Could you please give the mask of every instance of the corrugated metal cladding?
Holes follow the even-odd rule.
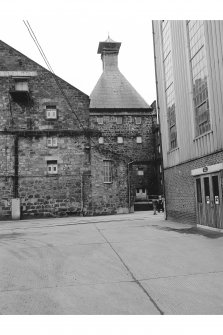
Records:
[[[156,67],[158,86],[158,96],[160,111],[161,130],[162,134],[164,167],[166,168],[177,164],[183,162],[212,153],[219,150],[223,149],[223,21],[204,21],[205,47],[208,75],[208,92],[210,116],[211,130],[201,135],[196,137],[195,126],[195,115],[193,107],[193,92],[192,77],[190,63],[190,56],[187,26],[187,21],[171,21],[172,60],[173,62],[174,84],[176,106],[175,106],[177,130],[178,147],[170,152],[169,145],[169,141],[165,95],[162,50],[161,21],[153,21],[155,54],[156,58]]]

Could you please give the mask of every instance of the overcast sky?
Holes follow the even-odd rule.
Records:
[[[204,1],[197,3],[191,0],[182,3],[178,0],[156,0],[152,1],[148,0],[42,0],[35,1],[28,0],[1,0],[0,13],[0,39],[42,65],[45,65],[22,20],[28,20],[38,39],[55,73],[85,93],[90,94],[102,72],[102,65],[100,57],[97,53],[98,43],[107,39],[109,33],[112,39],[122,43],[119,55],[119,69],[146,101],[150,104],[156,99],[152,33],[152,19],[196,17],[196,13],[210,15],[211,12],[206,10]],[[212,6],[217,1],[211,0]],[[189,7],[193,5],[193,11]]]

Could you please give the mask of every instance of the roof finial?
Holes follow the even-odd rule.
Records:
[[[108,39],[110,39],[110,36],[108,31]]]

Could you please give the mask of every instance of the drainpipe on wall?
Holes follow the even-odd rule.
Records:
[[[18,197],[18,181],[19,161],[18,154],[19,142],[18,137],[19,136],[15,135],[14,140],[14,182],[13,189],[12,208],[11,207],[12,214],[12,219],[17,220],[21,219],[20,218],[20,200]]]
[[[128,201],[129,213],[134,212],[134,208],[132,212],[131,209],[131,190],[130,175],[130,169],[129,171],[130,164],[134,163],[134,161],[132,161],[127,164],[127,169],[128,185]]]
[[[164,175],[163,157],[162,142],[161,132],[160,113],[159,101],[158,88],[158,83],[156,66],[156,62],[155,43],[155,39],[154,24],[152,20],[152,26],[153,42],[154,56],[155,74],[156,90],[157,102],[156,104],[157,108],[157,112],[159,127],[160,141],[161,159],[162,176],[163,186],[164,204],[164,215],[166,221],[167,219],[166,200],[165,184]]]

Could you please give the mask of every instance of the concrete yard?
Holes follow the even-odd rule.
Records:
[[[5,315],[24,314],[36,315],[63,314],[104,314],[108,315],[129,314],[159,315],[164,314],[223,314],[223,233],[200,231],[189,225],[185,225],[164,220],[163,214],[154,215],[150,212],[138,212],[133,214],[111,216],[89,217],[76,217],[0,222],[0,313]]]

